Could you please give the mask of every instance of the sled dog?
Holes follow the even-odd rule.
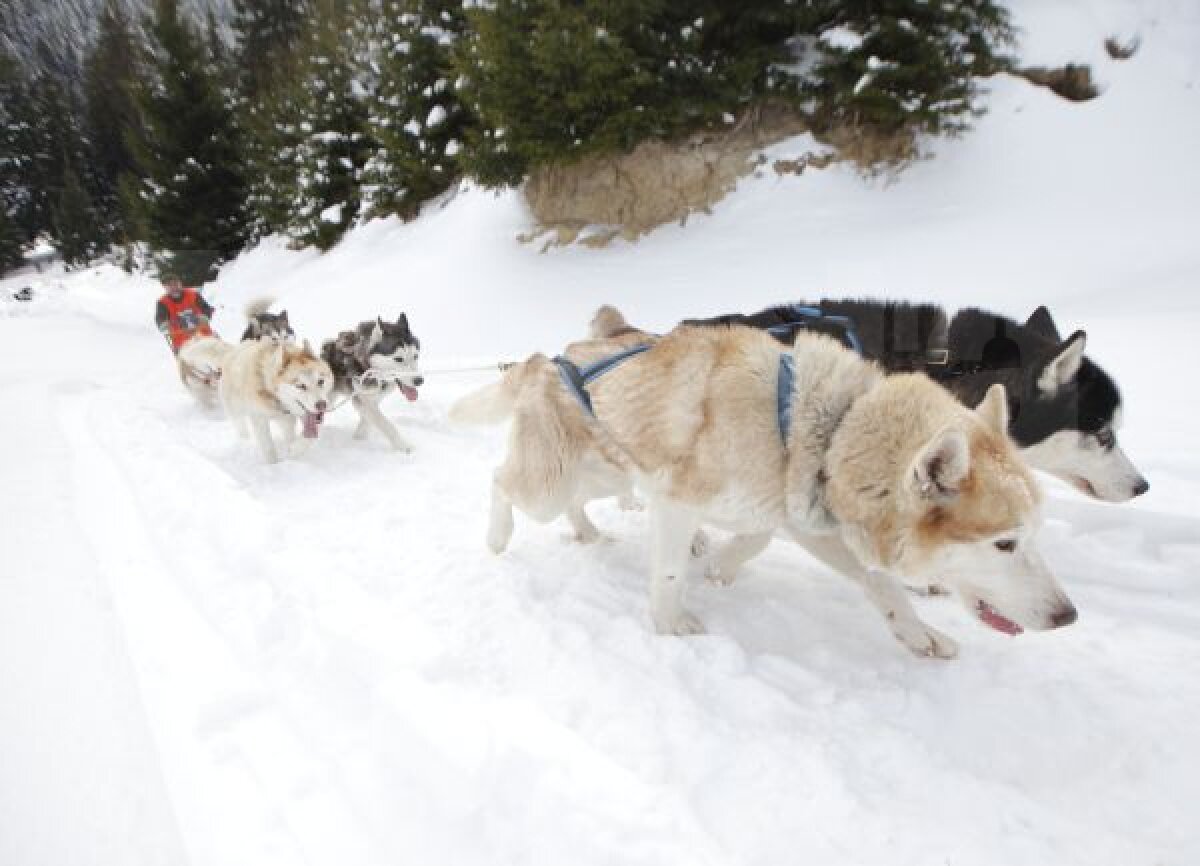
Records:
[[[270,431],[270,421],[275,423],[289,453],[295,449],[296,421],[300,422],[305,439],[317,439],[334,385],[334,376],[328,365],[314,354],[306,341],[301,347],[264,340],[252,340],[239,343],[228,350],[220,378],[219,394],[227,415],[243,434],[248,423],[264,460],[269,463],[278,462],[279,454]]]
[[[294,343],[296,338],[295,333],[290,324],[286,309],[277,314],[268,311],[274,300],[270,298],[261,298],[250,302],[245,309],[245,315],[248,321],[247,326],[241,337],[242,341],[261,339],[265,338],[275,343]]]
[[[488,545],[502,552],[512,534],[514,506],[539,521],[578,511],[586,500],[622,491],[632,477],[647,495],[652,527],[650,614],[659,633],[694,634],[704,629],[682,603],[693,536],[704,523],[738,533],[740,544],[764,546],[776,530],[787,531],[814,556],[860,584],[898,640],[918,655],[950,657],[957,653],[953,640],[919,620],[898,577],[926,582],[935,576],[983,622],[1006,633],[1059,627],[1075,620],[1076,611],[1037,551],[1040,491],[1006,433],[1009,421],[1005,388],[996,384],[973,411],[923,374],[889,375],[824,335],[802,334],[785,348],[764,331],[739,325],[722,328],[683,326],[578,389],[578,367],[537,354],[506,372],[500,381],[465,397],[452,408],[452,419],[490,424],[512,419],[507,457],[494,475]]]
[[[1148,491],[1149,484],[1118,445],[1117,432],[1122,422],[1122,400],[1114,379],[1085,355],[1087,334],[1079,329],[1063,340],[1048,309],[1040,306],[1025,323],[972,307],[958,311],[951,320],[940,306],[929,304],[825,299],[816,304],[779,305],[748,315],[736,314],[688,322],[692,324],[742,324],[767,329],[778,339],[789,344],[796,334],[810,328],[845,333],[848,321],[860,352],[890,372],[920,371],[946,386],[967,405],[975,405],[994,383],[1006,385],[1011,419],[1009,431],[1031,466],[1063,479],[1087,495],[1110,502],[1125,501]]]
[[[211,408],[216,406],[218,398],[218,387],[225,359],[233,346],[216,336],[198,336],[184,343],[176,357],[178,371],[183,384],[201,405]]]
[[[411,332],[406,314],[402,313],[394,324],[384,322],[381,318],[361,323],[353,330],[341,332],[335,340],[325,341],[320,354],[335,374],[335,394],[349,396],[359,415],[359,423],[354,435],[356,439],[364,439],[370,426],[385,437],[394,449],[408,454],[413,448],[378,407],[384,397],[397,390],[410,402],[418,399],[418,389],[424,381],[419,371],[420,342]]]

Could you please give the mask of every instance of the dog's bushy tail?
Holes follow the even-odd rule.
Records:
[[[264,296],[252,300],[247,303],[244,309],[245,317],[249,319],[267,312],[274,302],[274,298],[268,296]]]
[[[450,407],[448,415],[452,422],[461,424],[484,425],[495,425],[507,420],[513,413],[520,388],[519,380],[524,364],[519,364],[507,370],[499,381],[472,392],[461,398]]]

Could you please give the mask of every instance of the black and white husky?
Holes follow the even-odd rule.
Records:
[[[290,324],[286,310],[276,314],[268,311],[273,299],[264,298],[251,301],[244,310],[248,322],[241,338],[242,341],[263,339],[268,339],[275,344],[294,343],[296,339],[295,332]]]
[[[1116,443],[1122,419],[1122,400],[1114,379],[1085,355],[1086,333],[1079,329],[1063,340],[1047,308],[1039,307],[1024,324],[1000,315],[973,308],[962,309],[951,319],[941,307],[930,304],[825,299],[817,304],[785,304],[748,315],[737,314],[692,322],[712,324],[743,324],[766,329],[789,345],[800,330],[818,330],[839,338],[891,372],[922,371],[951,390],[967,406],[977,405],[994,383],[1004,384],[1009,399],[1010,434],[1031,466],[1061,478],[1092,497],[1113,502],[1125,501],[1148,491],[1149,484]]]
[[[361,323],[353,330],[341,332],[336,339],[324,342],[320,355],[332,369],[335,377],[335,394],[350,397],[360,417],[355,439],[365,438],[369,427],[373,427],[384,436],[394,449],[407,453],[413,449],[378,407],[382,399],[394,391],[402,393],[409,402],[418,398],[417,388],[424,383],[418,367],[420,341],[412,334],[406,315],[402,313],[394,324],[378,319]]]

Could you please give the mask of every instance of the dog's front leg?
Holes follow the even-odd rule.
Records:
[[[795,540],[810,554],[836,571],[858,582],[868,597],[884,617],[889,627],[896,638],[918,656],[948,659],[957,656],[957,645],[952,639],[920,620],[902,584],[891,576],[881,571],[864,567],[839,535],[794,534]]]
[[[691,560],[691,542],[700,522],[692,511],[680,507],[657,497],[649,506],[653,536],[650,584],[650,606],[652,619],[658,633],[683,636],[704,633],[704,627],[698,618],[686,611],[683,605],[688,568]]]
[[[502,487],[498,479],[493,479],[492,494],[489,526],[487,536],[487,545],[492,552],[498,554],[503,552],[507,547],[513,533],[514,525],[511,500]]]
[[[250,419],[250,425],[256,441],[264,459],[267,463],[275,463],[279,460],[274,441],[270,433],[269,421],[264,417],[255,416]]]
[[[706,568],[706,577],[713,582],[723,585],[729,585],[733,583],[738,573],[744,564],[760,554],[770,543],[773,534],[772,532],[737,535],[718,551],[715,558]]]
[[[404,453],[409,453],[413,450],[411,444],[404,439],[392,423],[384,415],[379,407],[378,401],[362,398],[359,404],[359,410],[363,417],[382,434],[386,437],[393,448]]]
[[[296,433],[296,420],[292,415],[288,415],[283,418],[276,419],[276,423],[284,443],[284,453],[288,456],[295,456],[306,449],[304,445],[308,440],[302,440],[298,445]]]
[[[352,402],[359,416],[359,420],[353,435],[353,438],[358,441],[364,440],[368,433],[369,427],[366,415],[362,407],[362,398],[358,396],[353,396]]]

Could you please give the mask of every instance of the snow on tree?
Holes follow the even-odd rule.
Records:
[[[370,101],[368,132],[377,145],[364,173],[372,215],[397,214],[405,218],[415,216],[423,202],[447,189],[459,176],[458,154],[468,117],[455,89],[454,48],[466,24],[459,3],[442,0],[383,0],[378,46],[379,81]]]

